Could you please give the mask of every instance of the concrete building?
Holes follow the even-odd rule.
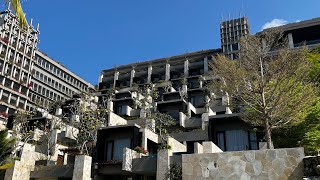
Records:
[[[137,146],[147,149],[151,155],[157,155],[157,145],[160,143],[158,135],[148,128],[146,124],[146,119],[143,108],[139,107],[136,102],[137,97],[143,96],[139,88],[151,83],[159,91],[159,98],[152,100],[152,111],[168,114],[176,120],[176,125],[170,129],[170,137],[175,143],[172,144],[174,152],[194,153],[194,143],[200,143],[206,141],[212,141],[224,151],[234,151],[254,149],[258,149],[259,145],[258,139],[256,133],[250,132],[250,126],[238,118],[236,109],[230,109],[229,104],[229,98],[227,94],[221,97],[216,96],[205,86],[214,79],[210,74],[209,65],[212,60],[212,56],[221,53],[220,49],[213,49],[211,50],[199,51],[191,53],[134,64],[120,66],[114,69],[104,70],[101,75],[99,84],[100,102],[103,101],[105,96],[113,89],[114,95],[108,99],[108,104],[111,111],[107,123],[107,127],[98,132],[97,154],[98,164],[98,174],[106,178],[120,178],[120,176],[126,174],[121,167],[121,163],[123,156],[123,148],[126,147],[132,149]],[[131,172],[132,177],[139,178],[143,170],[138,168],[135,172]],[[157,170],[154,168],[145,174],[150,178],[154,177]],[[149,158],[147,161],[156,161],[156,159]]]
[[[38,43],[39,28],[34,28],[31,21],[29,30],[19,28],[19,22],[14,14],[8,9],[2,13],[0,17],[0,87],[0,128],[9,116],[14,113],[17,109],[28,110],[31,95],[30,90],[32,75],[32,71],[34,64],[35,51]]]
[[[250,34],[248,19],[244,18],[221,22],[221,49],[206,50],[138,63],[123,65],[113,69],[103,70],[99,82],[98,89],[101,103],[106,101],[111,111],[105,127],[98,131],[96,178],[121,179],[131,178],[136,179],[163,179],[163,175],[169,164],[181,163],[181,153],[183,160],[184,154],[211,153],[218,153],[222,151],[238,151],[263,149],[265,144],[261,134],[251,131],[252,127],[239,118],[239,109],[229,107],[229,97],[225,93],[221,98],[215,95],[205,86],[215,78],[210,75],[209,66],[212,56],[221,53],[226,55],[233,59],[237,59],[240,48],[239,41],[241,37]],[[139,107],[136,102],[142,95],[139,89],[147,84],[151,84],[158,89],[159,97],[151,101],[153,111],[158,111],[172,116],[178,124],[170,130],[170,135],[172,151],[166,153],[155,150],[159,141],[159,137],[146,127],[146,120],[143,108]],[[318,18],[282,26],[284,33],[289,39],[288,47],[295,48],[305,44],[312,48],[320,43],[318,33],[320,22]],[[138,157],[132,149],[137,146],[143,147],[149,151],[148,156]],[[183,162],[183,177],[195,176],[195,168],[191,173]],[[203,175],[200,168],[198,174],[203,177],[209,177],[209,171]],[[267,176],[272,177],[272,174],[263,174]],[[209,165],[212,170],[217,170]],[[225,174],[226,178],[231,174]],[[110,97],[110,92],[114,93]],[[196,161],[190,161],[191,164]]]
[[[288,46],[291,48],[297,48],[306,45],[310,48],[314,48],[320,45],[320,34],[318,33],[320,28],[320,18],[314,18],[312,19],[306,20],[298,22],[288,24],[278,27],[279,28],[287,35],[288,41]],[[264,30],[265,31],[269,29]]]
[[[69,70],[60,63],[52,59],[48,55],[38,50],[35,53],[35,60],[33,72],[34,72],[31,82],[32,82],[31,95],[31,102],[42,102],[44,106],[46,106],[51,103],[55,101],[59,101],[63,102],[66,100],[71,99],[73,95],[78,94],[82,92],[87,92],[94,89],[94,86],[89,83],[78,76]]]
[[[249,24],[248,19],[247,17],[242,17],[237,19],[233,19],[221,22],[220,27],[221,45],[222,53],[231,59],[237,59],[238,57],[239,52],[240,48],[240,38],[241,38],[250,34],[250,28]]]
[[[34,107],[34,102],[42,102],[39,105],[46,107],[50,102],[57,101],[63,101],[72,98],[72,95],[82,92],[93,90],[95,87],[66,68],[61,64],[49,57],[44,53],[37,50],[39,27],[34,28],[31,20],[30,27],[28,30],[20,28],[16,16],[8,9],[0,15],[0,90],[0,129],[3,129],[9,116],[13,115],[16,111],[18,109],[27,111]]]

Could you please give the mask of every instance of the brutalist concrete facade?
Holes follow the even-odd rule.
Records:
[[[8,8],[0,15],[0,72],[0,103],[1,101],[0,110],[0,128],[7,119],[9,115],[13,114],[17,109],[27,110],[30,108],[29,103],[31,94],[30,89],[35,52],[38,42],[39,27],[34,28],[31,21],[29,30],[19,28],[19,22],[14,14]]]

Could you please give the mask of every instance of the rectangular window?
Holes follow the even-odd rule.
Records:
[[[217,132],[217,143],[221,150],[224,151],[226,150],[225,141],[225,132]]]
[[[253,150],[257,150],[258,148],[258,144],[257,139],[256,132],[249,132],[250,149]]]
[[[131,148],[131,139],[129,138],[122,138],[124,139],[119,139],[111,141],[106,141],[105,148],[105,155],[104,159],[107,161],[114,160],[122,160],[123,156],[123,149],[126,147]]]

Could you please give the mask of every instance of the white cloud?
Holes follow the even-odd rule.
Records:
[[[288,23],[289,22],[283,19],[274,19],[271,21],[266,23],[262,26],[262,30],[269,28],[276,27],[284,25]]]

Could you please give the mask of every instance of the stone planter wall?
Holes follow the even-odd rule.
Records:
[[[183,178],[184,180],[205,179],[273,179],[302,179],[303,175],[303,164],[304,152],[303,148],[292,148],[288,149],[263,150],[249,151],[226,152],[220,153],[194,154],[182,154],[182,166]]]

